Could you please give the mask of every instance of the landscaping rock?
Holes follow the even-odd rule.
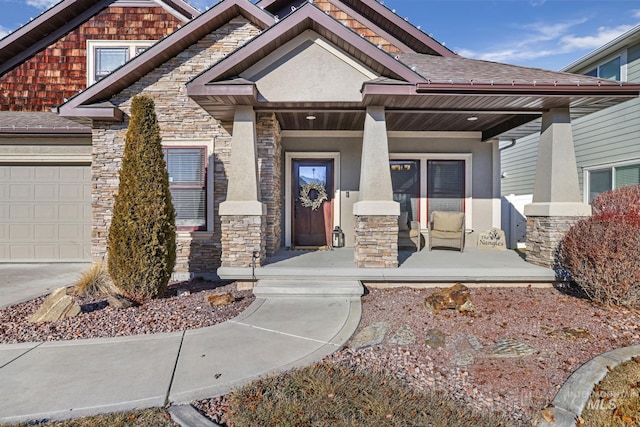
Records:
[[[117,309],[124,309],[129,308],[135,305],[134,302],[123,296],[119,295],[110,295],[107,297],[107,301],[110,307]]]
[[[415,333],[412,328],[407,325],[403,325],[390,339],[388,343],[396,345],[408,345],[416,343],[416,337]]]
[[[535,348],[526,344],[510,338],[502,338],[492,348],[489,355],[495,358],[510,358],[525,357],[534,353],[537,351]]]
[[[482,349],[482,345],[476,336],[470,333],[457,334],[453,342],[454,358],[454,363],[458,366],[464,366],[474,364],[476,355]]]
[[[235,302],[235,298],[230,292],[225,294],[217,294],[206,296],[206,301],[212,306],[223,306],[231,304]]]
[[[55,290],[49,295],[42,305],[28,320],[33,323],[44,322],[53,322],[65,318],[77,316],[81,311],[79,304],[70,296],[66,295],[66,288],[62,287]]]
[[[578,338],[589,338],[591,336],[587,330],[583,328],[575,328],[566,327],[558,329],[547,332],[550,337],[555,338],[561,339],[570,340]]]
[[[374,324],[373,324],[366,327],[354,337],[351,343],[351,347],[355,349],[360,349],[373,346],[380,344],[384,340],[386,333],[390,330],[391,326],[388,322],[379,322]]]
[[[425,344],[434,349],[440,348],[445,345],[446,339],[446,334],[440,330],[436,329],[431,329],[427,331],[425,339]]]
[[[425,300],[425,306],[430,309],[433,313],[437,313],[442,310],[447,309],[454,309],[463,312],[469,312],[475,309],[471,300],[469,288],[460,283],[458,283],[453,286],[436,292],[428,296]]]

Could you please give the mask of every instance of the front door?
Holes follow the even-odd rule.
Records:
[[[332,222],[333,169],[333,160],[327,159],[293,159],[292,170],[293,175],[292,180],[292,243],[294,247],[311,249],[329,245],[331,240]]]

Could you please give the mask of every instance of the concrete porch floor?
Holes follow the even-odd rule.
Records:
[[[399,255],[400,267],[395,269],[373,268],[357,268],[354,264],[354,248],[339,248],[329,251],[302,251],[282,249],[274,256],[269,258],[264,266],[254,268],[220,267],[217,274],[224,279],[247,280],[273,279],[294,280],[359,280],[364,282],[431,283],[439,283],[462,282],[479,286],[495,284],[525,285],[530,284],[549,284],[557,280],[554,270],[526,263],[516,251],[511,250],[503,251],[483,250],[468,246],[463,253],[451,250],[436,250],[430,251],[426,248],[419,252],[401,250]]]

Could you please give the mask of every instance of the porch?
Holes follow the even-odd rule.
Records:
[[[528,263],[514,250],[496,251],[466,247],[463,253],[447,250],[419,251],[399,250],[399,268],[357,268],[354,264],[354,248],[337,248],[333,250],[321,251],[289,250],[283,247],[262,266],[250,267],[220,267],[217,274],[222,278],[248,281],[266,279],[312,281],[323,280],[358,280],[364,282],[378,282],[423,284],[427,286],[443,283],[461,282],[477,286],[508,285],[513,286],[530,284],[534,286],[547,285],[557,280],[553,270]]]

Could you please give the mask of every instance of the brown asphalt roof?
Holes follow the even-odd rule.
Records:
[[[460,57],[439,57],[430,55],[414,54],[398,54],[397,59],[412,68],[434,84],[491,85],[512,85],[517,86],[521,85],[534,86],[538,85],[563,86],[622,86],[620,82],[581,75],[513,65]]]

